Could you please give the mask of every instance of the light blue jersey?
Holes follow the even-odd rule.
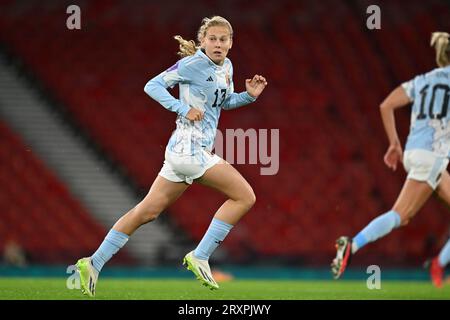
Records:
[[[149,81],[146,85],[144,91],[167,109],[178,114],[176,121],[176,129],[172,135],[167,146],[167,150],[187,155],[193,155],[204,149],[212,151],[221,110],[222,109],[233,109],[255,101],[247,92],[235,93],[232,79],[233,75],[233,68],[231,62],[227,57],[222,66],[216,65],[202,50],[198,50],[194,55],[183,58],[174,65]],[[193,107],[204,112],[204,118],[200,121],[190,121],[185,117],[192,106]],[[179,99],[174,98],[167,90],[169,87],[173,88],[177,83],[179,87]]]
[[[431,151],[440,156],[446,157],[450,157],[450,114],[449,110],[450,104],[450,66],[446,66],[448,67],[435,69],[423,75],[420,75],[409,81],[402,84],[402,86],[405,90],[407,95],[413,102],[411,113],[411,122],[410,131],[405,148],[405,150],[420,149]]]

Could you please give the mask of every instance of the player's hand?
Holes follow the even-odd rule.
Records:
[[[397,169],[397,164],[402,162],[403,153],[400,145],[390,145],[384,156],[384,161],[387,166],[388,167],[394,171]]]
[[[193,107],[191,107],[191,108],[188,112],[186,116],[187,119],[193,121],[199,121],[203,119],[204,115],[205,114],[201,111]]]
[[[267,85],[268,84],[266,80],[263,76],[257,75],[256,75],[251,79],[246,79],[245,84],[247,93],[254,98],[257,98],[262,92]]]

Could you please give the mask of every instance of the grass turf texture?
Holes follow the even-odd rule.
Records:
[[[149,300],[222,300],[304,300],[326,300],[395,299],[407,300],[412,299],[450,299],[450,285],[440,289],[435,288],[428,282],[400,281],[382,281],[380,290],[368,290],[365,281],[356,281],[344,280],[340,281],[268,280],[235,280],[220,284],[220,289],[212,292],[204,287],[197,280],[175,279],[125,279],[105,278],[98,280],[96,298],[89,298],[82,295],[80,290],[70,290],[66,288],[66,278],[23,278],[11,277],[9,278],[0,278],[0,300],[111,300],[125,300],[129,299],[136,300],[144,299]]]

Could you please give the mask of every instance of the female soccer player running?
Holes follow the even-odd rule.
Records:
[[[336,243],[337,253],[331,265],[333,275],[336,280],[342,275],[350,261],[352,255],[367,244],[376,240],[386,235],[396,228],[407,224],[424,204],[434,191],[445,201],[450,205],[450,176],[446,170],[450,153],[450,114],[449,110],[450,100],[450,56],[449,33],[436,32],[432,34],[431,44],[436,50],[436,60],[439,67],[423,75],[420,75],[396,88],[383,102],[380,106],[381,115],[385,130],[390,144],[384,158],[385,165],[395,171],[403,156],[403,165],[408,175],[403,187],[392,209],[372,221],[352,239],[344,236],[337,239]],[[394,110],[412,103],[411,125],[404,156],[395,125]],[[450,261],[450,245],[446,245],[439,256],[438,263],[442,267]]]
[[[234,93],[232,64],[227,55],[233,44],[233,30],[231,24],[223,17],[215,16],[211,18],[204,18],[197,35],[198,45],[179,36],[174,37],[180,44],[179,56],[184,57],[174,65],[149,81],[144,88],[145,92],[167,109],[178,114],[176,121],[176,129],[169,140],[165,153],[165,161],[148,194],[141,202],[118,220],[111,229],[98,249],[91,257],[80,259],[77,263],[83,293],[94,297],[98,275],[105,263],[122,247],[137,228],[157,218],[159,214],[173,203],[194,181],[223,193],[229,198],[218,210],[204,236],[196,248],[185,256],[183,262],[205,286],[215,290],[219,287],[211,273],[208,260],[212,253],[225,238],[232,228],[247,212],[255,202],[255,195],[250,185],[230,164],[211,152],[221,111],[237,108],[255,101],[267,85],[266,79],[259,75],[245,81],[246,91],[238,94]],[[179,85],[179,99],[174,98],[166,89]]]

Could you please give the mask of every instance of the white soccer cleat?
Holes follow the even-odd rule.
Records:
[[[198,280],[202,282],[203,285],[213,290],[218,289],[219,286],[212,276],[210,268],[207,260],[198,259],[194,255],[194,251],[190,251],[184,258],[183,261],[183,265],[185,265],[188,270],[192,271]]]

